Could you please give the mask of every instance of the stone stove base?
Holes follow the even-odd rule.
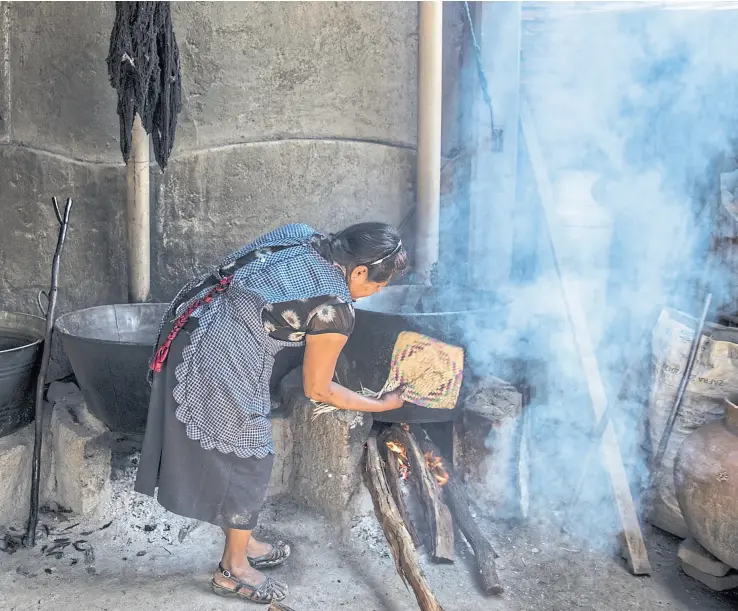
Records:
[[[362,478],[365,444],[375,423],[370,414],[338,411],[312,419],[313,405],[303,394],[301,372],[298,367],[283,380],[273,406],[272,424],[276,455],[268,493],[270,497],[288,496],[307,508],[323,515],[347,533],[357,518],[374,513]],[[135,452],[141,441],[112,433],[87,410],[81,392],[74,384],[52,383],[46,419],[41,478],[41,505],[60,508],[88,518],[104,517],[110,506],[111,477],[116,478],[119,449],[125,445],[123,463],[136,465]],[[443,433],[450,441],[447,445],[457,471],[474,491],[488,491],[499,512],[502,503],[512,506],[505,497],[516,490],[509,486],[509,478],[491,479],[491,471],[502,474],[501,465],[513,451],[509,448],[516,443],[517,420],[520,414],[520,402],[515,390],[507,385],[502,393],[488,393],[485,397],[501,405],[487,409],[482,419],[485,427],[479,427],[479,405],[463,417],[452,432],[452,422],[434,426],[449,427]],[[33,434],[33,425],[0,441],[0,526],[23,527],[28,515]],[[489,442],[494,436],[496,449],[490,451]],[[499,412],[499,422],[489,415]],[[489,491],[489,487],[500,485],[501,489]]]

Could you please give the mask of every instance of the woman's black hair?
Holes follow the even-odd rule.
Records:
[[[326,237],[318,236],[315,245],[317,249],[325,258],[344,267],[349,275],[358,266],[363,265],[367,267],[367,280],[375,282],[386,282],[404,273],[408,266],[408,257],[397,230],[388,224],[376,222],[366,222],[352,225],[337,233]]]

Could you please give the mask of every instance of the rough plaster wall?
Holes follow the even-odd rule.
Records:
[[[179,282],[263,231],[286,221],[305,221],[329,231],[359,220],[376,219],[397,222],[406,215],[413,198],[417,28],[416,3],[233,3],[185,2],[172,4],[182,60],[183,106],[175,149],[166,175],[152,165],[152,297],[168,301]],[[3,60],[0,91],[0,308],[34,313],[36,292],[47,285],[57,232],[50,196],[76,198],[62,269],[58,311],[126,300],[126,274],[124,233],[125,171],[119,151],[115,93],[108,83],[105,62],[114,13],[114,3],[0,2]]]

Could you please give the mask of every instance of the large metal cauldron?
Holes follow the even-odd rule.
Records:
[[[418,286],[394,286],[357,302],[355,328],[343,351],[344,358],[339,361],[337,373],[342,383],[355,390],[362,386],[376,391],[382,388],[389,374],[391,356],[398,334],[403,331],[414,331],[466,348],[476,329],[489,329],[493,325],[505,323],[504,306],[494,294],[456,294],[441,298],[430,288]],[[451,421],[458,418],[460,402],[454,410],[429,409],[409,403],[397,410],[373,414],[374,420],[382,422],[407,422],[422,423]],[[461,397],[471,383],[472,373],[466,364]],[[448,307],[448,311],[437,311],[440,303]]]
[[[0,437],[11,434],[30,423],[34,417],[34,403],[35,387],[45,330],[45,319],[24,314],[0,312]]]
[[[111,305],[94,307],[69,313],[56,320],[56,327],[62,339],[63,345],[90,411],[113,431],[129,433],[142,433],[145,429],[150,391],[146,378],[148,363],[155,342],[160,320],[169,304],[149,304]]]

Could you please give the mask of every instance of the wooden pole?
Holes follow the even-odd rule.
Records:
[[[150,229],[149,172],[150,163],[149,150],[149,138],[143,126],[139,115],[135,115],[133,124],[131,153],[127,167],[127,211],[126,215],[127,231],[128,281],[128,299],[130,303],[141,303],[148,299],[150,292]]]
[[[560,264],[560,255],[564,248],[564,241],[557,231],[557,223],[554,217],[555,202],[552,187],[533,119],[527,100],[521,96],[521,122],[531,165],[534,173],[543,210],[551,255],[559,280],[563,299],[567,312],[569,325],[581,363],[597,425],[607,413],[607,398],[604,385],[599,372],[597,359],[587,324],[585,312],[579,300],[574,280],[570,278]],[[631,493],[616,434],[612,421],[608,418],[603,435],[601,449],[603,464],[609,476],[622,529],[620,536],[623,555],[628,562],[631,572],[636,575],[646,575],[652,573],[635,505]]]
[[[419,2],[418,67],[417,202],[417,236],[415,256],[415,269],[422,280],[428,282],[431,270],[439,259],[441,145],[442,123],[442,41],[443,3],[438,0],[424,0]]]

